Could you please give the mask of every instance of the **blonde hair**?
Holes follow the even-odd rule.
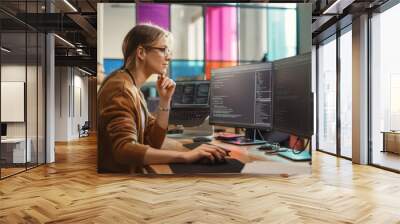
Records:
[[[163,37],[170,37],[170,32],[154,24],[147,23],[145,24],[139,24],[132,28],[127,34],[124,39],[122,46],[122,50],[124,59],[124,63],[122,68],[134,68],[136,65],[136,51],[139,46],[147,46],[151,45],[158,40]]]

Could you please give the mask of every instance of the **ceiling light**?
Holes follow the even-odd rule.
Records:
[[[87,71],[82,69],[78,67],[78,71],[79,70],[84,73],[90,76],[93,75]]]
[[[73,48],[75,48],[75,45],[74,45],[68,41],[56,34],[53,35],[65,43]]]
[[[78,10],[69,2],[67,1],[69,0],[64,0],[64,1],[74,12],[78,12]]]
[[[337,0],[326,9],[324,11],[322,14],[326,14],[331,13],[332,10],[335,9],[336,9],[337,5],[340,1],[341,0]]]
[[[331,4],[327,9],[326,8],[322,14],[342,14],[344,9],[346,8],[354,2],[356,0],[337,0]]]
[[[12,51],[6,48],[2,47],[1,46],[1,51],[3,51],[7,53],[10,53]]]

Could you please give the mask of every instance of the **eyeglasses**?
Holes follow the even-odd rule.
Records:
[[[164,56],[168,56],[166,55],[170,56],[172,55],[172,51],[167,47],[156,47],[150,46],[146,46],[143,48],[152,49],[156,49],[160,51],[160,52],[164,54]]]

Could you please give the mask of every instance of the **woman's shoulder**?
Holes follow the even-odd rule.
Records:
[[[128,95],[132,95],[135,96],[134,92],[136,92],[136,87],[133,82],[129,75],[129,74],[122,70],[117,70],[109,75],[103,82],[101,87],[100,88],[98,94],[98,96],[102,96],[107,95],[109,96],[114,95],[117,93],[126,92],[130,94]]]
[[[126,71],[122,70],[116,70],[106,77],[106,78],[103,82],[101,87],[100,90],[106,90],[118,88],[120,89],[123,88],[127,88],[129,89],[136,88],[130,76]]]

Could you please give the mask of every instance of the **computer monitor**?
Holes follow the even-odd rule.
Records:
[[[273,90],[273,82],[272,63],[258,63],[256,64],[250,64],[212,70],[212,74],[210,90],[210,123],[213,124],[232,127],[253,128],[264,130],[272,130],[273,126]]]
[[[1,123],[1,137],[6,137],[7,135],[7,124],[5,123]]]
[[[273,62],[274,74],[274,81],[273,87],[274,91],[273,106],[274,110],[273,117],[273,129],[279,131],[295,135],[301,137],[310,138],[313,134],[313,95],[311,87],[311,53],[308,53],[275,61]]]
[[[218,69],[212,70],[212,74],[210,90],[210,123],[220,125],[232,127],[254,128],[265,129],[272,129],[272,68],[270,63],[257,63],[259,64],[242,65],[234,67]]]
[[[176,82],[176,88],[172,99],[171,106],[171,110],[169,120],[169,124],[182,125],[188,127],[192,127],[201,125],[209,115],[209,90],[210,82],[206,80],[196,80],[194,81],[180,81]]]

